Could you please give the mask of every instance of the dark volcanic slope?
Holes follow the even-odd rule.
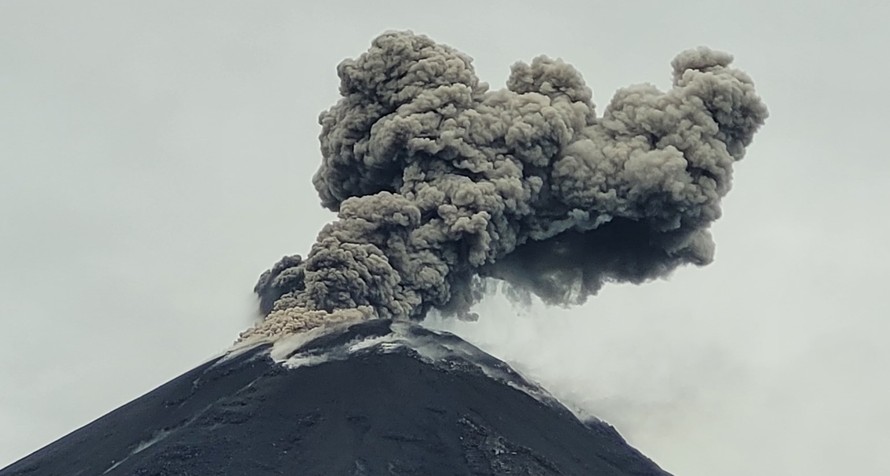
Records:
[[[503,364],[453,336],[411,327],[400,328],[388,321],[372,321],[308,342],[284,357],[292,357],[291,369],[270,359],[270,345],[259,346],[240,355],[204,364],[0,471],[0,476],[153,475],[501,475],[668,475],[628,445],[613,429],[601,423],[583,424],[562,406],[545,398],[535,398],[522,389],[535,389]]]

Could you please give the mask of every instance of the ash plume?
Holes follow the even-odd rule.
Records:
[[[475,75],[469,56],[411,32],[389,32],[376,38],[367,52],[338,66],[342,99],[320,115],[322,164],[312,180],[324,206],[338,213],[338,219],[322,228],[307,257],[287,256],[261,276],[255,289],[265,321],[251,332],[267,335],[297,331],[330,321],[367,317],[421,319],[432,308],[467,317],[486,277],[504,280],[520,293],[533,293],[549,304],[580,304],[609,280],[639,282],[662,276],[682,264],[707,265],[713,258],[714,244],[707,228],[721,215],[720,200],[730,190],[733,163],[741,158],[768,114],[748,75],[730,66],[732,56],[705,48],[685,51],[673,59],[673,87],[664,92],[647,83],[618,90],[600,118],[595,114],[592,93],[577,70],[560,60],[542,56],[513,66],[505,89],[492,90]]]

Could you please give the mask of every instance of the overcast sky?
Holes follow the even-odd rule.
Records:
[[[364,52],[373,36],[390,29],[411,29],[471,55],[480,78],[500,88],[513,62],[546,53],[572,63],[592,86],[600,113],[616,88],[643,81],[669,87],[671,58],[685,48],[706,45],[734,53],[737,66],[751,74],[772,115],[736,169],[734,188],[714,229],[717,260],[706,268],[682,268],[669,279],[640,286],[611,285],[581,308],[517,308],[498,296],[481,303],[478,323],[437,322],[514,365],[578,411],[603,418],[668,471],[685,476],[884,474],[890,467],[890,398],[887,296],[890,232],[888,222],[890,163],[886,158],[890,3],[882,1],[607,2],[393,1],[380,8],[368,2],[78,1],[0,0],[0,453],[0,468],[225,350],[255,316],[251,290],[258,274],[285,254],[307,252],[320,226],[334,216],[320,207],[310,178],[319,163],[317,115],[338,99],[337,62]]]

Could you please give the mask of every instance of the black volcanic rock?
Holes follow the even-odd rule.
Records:
[[[432,332],[416,326],[381,320],[359,324],[300,343],[262,344],[204,364],[0,471],[0,476],[239,475],[545,475],[664,476],[668,474],[627,444],[612,427],[600,422],[585,423],[503,363],[450,334]]]

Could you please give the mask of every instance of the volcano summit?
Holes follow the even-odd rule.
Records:
[[[545,392],[502,363],[453,335],[430,331],[416,325],[383,320],[371,321],[244,347],[189,372],[0,471],[0,476],[152,475],[309,475],[528,475],[668,476],[657,466],[627,445],[614,429],[599,421],[582,422]]]

